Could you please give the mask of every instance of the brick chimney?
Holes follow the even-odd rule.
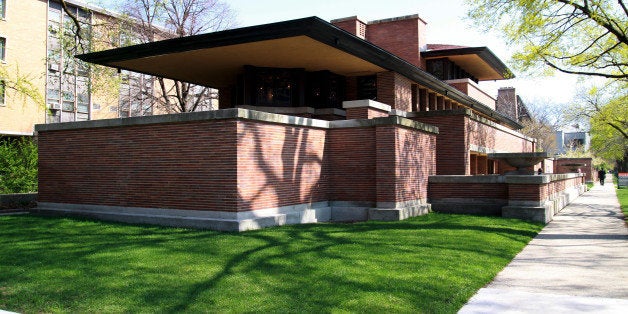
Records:
[[[361,20],[357,16],[348,17],[339,19],[332,20],[331,23],[336,26],[362,39],[366,39],[366,31],[367,27],[366,23]]]
[[[399,17],[370,21],[366,23],[361,20],[356,16],[332,20],[332,24],[374,44],[396,55],[412,64],[425,70],[425,62],[420,55],[420,51],[425,50],[426,46],[425,35],[425,30],[427,23],[421,19],[418,15],[408,15]]]
[[[425,69],[425,64],[420,55],[420,51],[424,49],[426,45],[425,38],[425,30],[427,23],[420,18],[418,14],[405,16],[385,19],[381,20],[369,21],[367,25],[367,30],[366,39],[376,45],[384,49],[389,51],[416,66]]]

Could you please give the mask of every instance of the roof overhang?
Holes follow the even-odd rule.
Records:
[[[301,68],[310,71],[327,70],[341,75],[350,76],[368,75],[386,71],[396,72],[421,85],[465,105],[514,128],[522,128],[519,124],[500,114],[428,73],[393,54],[375,45],[337,27],[317,17],[309,17],[300,19],[178,38],[85,54],[76,56],[81,60],[92,63],[218,88],[232,84],[244,65],[264,67]]]
[[[444,49],[430,50],[421,52],[422,57],[428,60],[430,59],[447,58],[475,77],[480,81],[495,80],[500,80],[514,78],[514,74],[510,70],[503,62],[486,47],[464,47],[462,48]]]
[[[346,76],[367,75],[385,71],[385,69],[370,62],[316,40],[304,35],[212,47],[197,47],[184,51],[162,51],[158,54],[112,60],[101,63],[108,66],[150,74],[217,88],[228,86],[236,81],[236,77],[242,70],[243,65],[262,67],[301,68],[310,71],[330,70],[338,74]]]

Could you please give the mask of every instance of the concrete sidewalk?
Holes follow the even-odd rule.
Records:
[[[472,313],[628,313],[628,229],[624,221],[612,182],[608,180],[604,186],[597,185],[562,210],[513,260],[489,285],[479,290],[458,313]]]

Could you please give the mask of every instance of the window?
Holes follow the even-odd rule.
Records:
[[[357,99],[364,99],[377,100],[377,78],[375,74],[370,76],[362,76],[357,78]]]
[[[6,86],[5,81],[0,80],[0,106],[4,106],[6,105],[5,100],[5,92]]]
[[[119,107],[120,109],[119,116],[122,117],[147,116],[152,115],[152,103],[151,96],[153,92],[153,78],[150,76],[127,71],[122,71],[119,97]]]
[[[0,37],[0,61],[4,61],[5,59],[5,54],[6,42],[6,38],[2,37]]]
[[[6,10],[6,0],[0,0],[0,19],[4,19],[5,18]]]

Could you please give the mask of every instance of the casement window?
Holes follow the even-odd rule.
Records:
[[[6,53],[5,55],[6,47],[6,38],[2,37],[0,37],[0,61],[5,61],[5,59]]]
[[[5,81],[1,80],[0,81],[0,106],[5,106],[6,104],[5,99],[5,95],[6,85]]]
[[[5,18],[6,10],[6,0],[0,0],[0,19],[4,19]]]

